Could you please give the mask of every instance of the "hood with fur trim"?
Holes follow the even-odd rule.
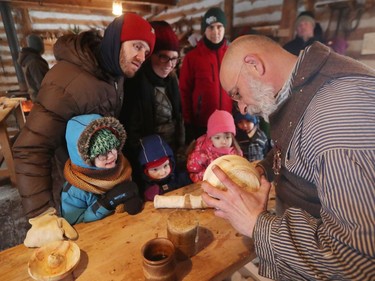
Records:
[[[90,148],[90,141],[96,131],[106,128],[110,130],[120,141],[119,152],[121,152],[126,140],[126,133],[124,128],[116,118],[112,117],[103,117],[98,114],[88,114],[74,117],[68,121],[65,138],[66,136],[67,145],[69,156],[73,164],[86,168],[97,169],[92,164],[90,160],[89,150]]]

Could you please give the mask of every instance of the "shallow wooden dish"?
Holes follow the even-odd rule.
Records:
[[[250,163],[248,160],[243,157],[236,155],[224,155],[212,161],[205,171],[203,178],[212,185],[220,189],[226,189],[225,187],[212,171],[212,166],[215,165],[219,166],[234,182],[243,188],[248,191],[253,192],[258,190],[260,185],[260,178],[259,174],[255,168],[254,164]]]
[[[35,250],[30,259],[28,265],[28,270],[29,274],[33,279],[41,281],[53,281],[62,279],[72,272],[77,265],[80,259],[80,250],[78,246],[74,242],[68,241],[54,241],[43,246]]]

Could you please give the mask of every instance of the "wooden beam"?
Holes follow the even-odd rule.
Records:
[[[106,9],[112,9],[112,0],[37,0],[39,1],[33,0],[6,0],[3,2],[17,3],[21,3],[27,7],[30,5],[48,6],[48,7],[56,5],[59,6],[64,6],[73,7],[101,9],[101,8]],[[126,5],[162,5],[175,6],[178,0],[126,0],[122,2]]]
[[[315,0],[305,0],[305,9],[306,11],[310,11],[314,13]]]
[[[26,46],[26,36],[32,32],[32,26],[30,18],[28,11],[28,9],[22,8],[20,10],[22,24],[21,27],[22,38],[18,38],[20,39],[21,46]]]
[[[298,0],[283,0],[282,13],[282,15],[280,23],[280,31],[284,34],[282,35],[286,34],[286,36],[281,37],[279,42],[282,45],[292,39],[294,32],[294,24],[297,14],[298,4]]]
[[[227,21],[227,25],[225,29],[225,32],[228,37],[229,38],[232,33],[233,25],[234,7],[234,0],[225,0],[224,3],[224,10],[226,17]]]
[[[10,6],[17,8],[24,8],[25,6],[29,9],[40,10],[38,11],[59,12],[74,13],[87,14],[98,13],[105,16],[113,16],[112,11],[112,6],[105,5],[99,6],[76,6],[78,5],[71,6],[67,4],[60,4],[56,3],[46,4],[42,3],[41,5],[37,2],[30,2],[22,0],[17,0],[10,2]],[[142,16],[148,14],[152,12],[151,6],[150,6],[131,3],[123,5],[123,12],[134,12],[139,14]]]

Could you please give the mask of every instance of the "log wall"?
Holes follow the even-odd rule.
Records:
[[[187,38],[194,33],[199,34],[201,18],[207,9],[214,6],[219,6],[226,12],[228,19],[232,19],[232,25],[227,26],[226,37],[231,40],[242,34],[253,33],[258,33],[273,37],[281,44],[294,36],[293,28],[290,24],[298,13],[310,7],[312,2],[317,1],[286,0],[180,0],[176,6],[168,7],[161,9],[154,9],[152,13],[143,16],[149,20],[165,20],[173,25],[181,41],[188,45]],[[25,37],[30,31],[40,34],[44,39],[46,52],[43,56],[52,67],[55,61],[52,51],[52,47],[57,37],[67,33],[93,29],[104,31],[106,25],[114,19],[108,12],[64,9],[50,10],[43,7],[39,8],[35,7],[28,9],[15,6],[11,8],[20,47],[25,45]],[[338,30],[338,35],[347,37],[348,47],[346,54],[375,68],[375,57],[371,45],[375,46],[375,21],[375,0],[361,0],[362,10],[358,11],[358,7],[352,6],[349,10],[346,22],[347,29],[355,29],[351,32]],[[4,27],[3,20],[0,24],[0,94],[4,94],[6,91],[19,89],[18,82]],[[327,37],[331,38],[335,34],[338,17],[337,11],[326,5],[321,6],[313,5],[316,17]]]

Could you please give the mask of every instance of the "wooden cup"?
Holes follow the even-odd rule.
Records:
[[[142,247],[143,265],[143,270],[144,276],[146,281],[176,281],[175,266],[176,266],[175,259],[175,248],[172,242],[166,238],[156,238],[149,241]]]
[[[168,217],[167,222],[167,236],[169,240],[173,243],[176,249],[176,258],[179,260],[184,260],[196,254],[198,241],[198,230],[199,224],[198,220],[194,214],[187,210],[179,210],[174,212]]]

